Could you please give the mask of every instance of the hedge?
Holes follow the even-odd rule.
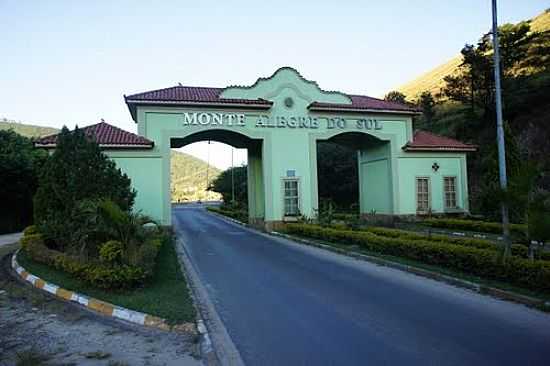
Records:
[[[502,225],[499,223],[470,220],[460,219],[453,219],[433,218],[431,219],[427,219],[422,222],[423,224],[431,227],[462,230],[478,232],[482,232],[498,234],[502,233]],[[521,224],[510,224],[510,233],[524,238],[527,231],[527,225]]]
[[[213,212],[235,219],[244,223],[248,223],[248,215],[246,211],[242,210],[232,210],[213,207],[207,207],[207,210]]]
[[[338,230],[305,224],[286,224],[285,229],[286,233],[342,244],[358,245],[365,250],[376,253],[406,258],[432,265],[436,265],[488,279],[502,281],[528,289],[550,293],[550,261],[531,261],[516,257],[509,258],[506,264],[499,263],[496,250],[482,249],[460,245],[451,245],[425,240],[409,240],[379,236],[373,233],[364,231]]]
[[[27,231],[32,233],[24,236],[21,240],[21,245],[24,252],[34,261],[67,272],[75,277],[84,281],[97,288],[110,289],[114,289],[133,288],[143,283],[152,273],[152,269],[148,267],[144,269],[138,266],[122,265],[113,266],[95,262],[86,263],[64,253],[48,248],[45,244],[42,236],[32,229]]]

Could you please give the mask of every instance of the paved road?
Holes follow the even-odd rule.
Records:
[[[0,235],[0,246],[11,244],[16,242],[19,241],[23,234],[21,233],[23,232],[18,232],[20,233],[16,233],[6,234]]]
[[[550,315],[399,271],[382,267],[260,234],[218,218],[199,208],[174,208],[174,224],[185,244],[192,261],[232,339],[247,365],[377,365],[381,364],[434,365],[550,365]]]

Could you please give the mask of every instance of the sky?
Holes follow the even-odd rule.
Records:
[[[222,87],[234,84],[245,85],[253,84],[257,78],[269,76],[280,66],[293,66],[307,79],[318,81],[320,88],[379,97],[456,55],[465,43],[472,43],[491,28],[491,0],[468,0],[454,1],[432,0],[354,1],[350,0],[328,1],[288,0],[266,1],[208,1],[204,0],[140,1],[62,1],[0,0],[0,117],[39,125],[56,127],[94,124],[101,119],[132,132],[137,129],[123,100],[123,95],[178,85]],[[549,0],[499,0],[499,23],[514,22],[534,17],[550,6]],[[221,143],[187,145],[183,150],[224,169],[231,165],[231,149]],[[238,166],[246,161],[246,151],[235,151],[234,162]]]

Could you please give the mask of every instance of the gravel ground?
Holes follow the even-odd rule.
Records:
[[[101,317],[75,305],[57,299],[19,282],[8,273],[9,257],[5,256],[1,261],[0,276],[0,365],[130,365],[202,365],[201,361],[196,358],[198,350],[197,337],[190,335],[149,329]],[[4,254],[11,247],[2,247],[1,258]]]

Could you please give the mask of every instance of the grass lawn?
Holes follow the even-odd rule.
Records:
[[[136,311],[140,311],[166,319],[171,324],[176,324],[195,321],[196,312],[184,277],[181,272],[174,246],[174,240],[164,242],[159,252],[153,278],[142,288],[116,292],[95,288],[77,279],[62,271],[54,269],[45,265],[33,262],[23,251],[18,254],[18,262],[29,272],[45,280],[56,284],[66,289],[81,293],[98,299]]]
[[[406,265],[417,268],[427,270],[456,278],[472,282],[482,285],[508,291],[546,301],[550,301],[550,294],[534,292],[526,289],[515,286],[502,282],[489,280],[476,276],[465,273],[452,270],[439,266],[431,265],[405,258],[382,254],[365,250],[357,246],[351,246],[346,244],[317,240],[304,236],[300,236],[293,234],[291,236],[302,238],[314,242],[335,247],[350,252],[359,253],[387,260],[393,262]]]

